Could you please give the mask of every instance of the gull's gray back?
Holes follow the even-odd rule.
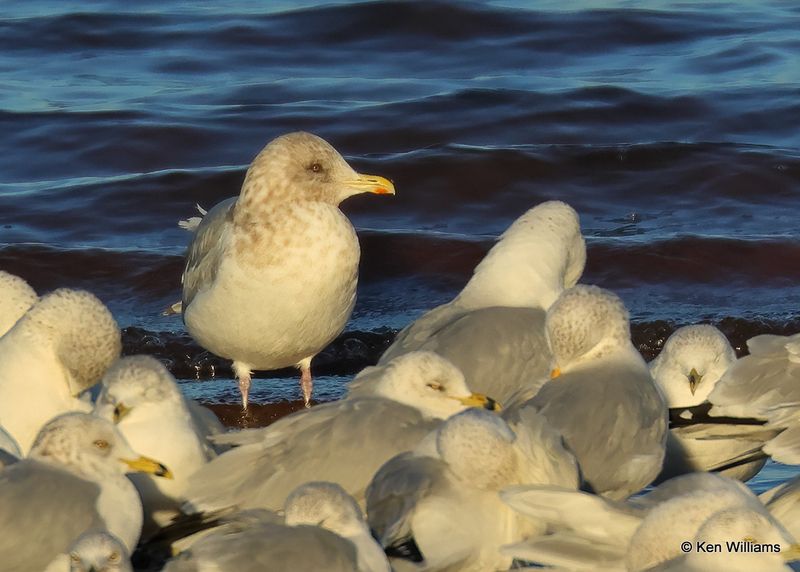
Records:
[[[262,524],[246,530],[234,533],[216,533],[208,536],[167,564],[164,572],[199,572],[211,569],[227,572],[273,572],[298,571],[355,572],[357,568],[357,555],[355,547],[351,542],[327,530],[313,526],[289,527],[277,524]]]
[[[386,363],[393,357],[415,350],[425,350],[432,351],[448,359],[461,370],[471,390],[484,393],[503,403],[519,389],[545,381],[550,368],[551,356],[544,334],[545,311],[535,308],[488,307],[462,313],[455,312],[450,304],[431,311],[403,331],[395,342],[382,357],[379,363]]]
[[[105,529],[105,524],[94,506],[101,491],[97,485],[55,467],[33,460],[24,460],[0,471],[0,568],[11,571],[44,570],[57,555],[67,552],[76,538],[89,529]]]
[[[567,446],[576,456],[585,481],[599,494],[615,499],[624,498],[642,489],[656,477],[662,466],[667,428],[667,409],[646,369],[632,366],[622,367],[618,363],[573,373],[568,373],[546,383],[533,398],[519,408],[533,407],[546,417],[549,424],[561,433]],[[506,413],[507,418],[515,422],[518,415],[513,409]]]

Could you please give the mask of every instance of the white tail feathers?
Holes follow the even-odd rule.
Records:
[[[181,220],[178,222],[178,226],[188,231],[193,232],[196,230],[202,220],[203,216],[207,215],[207,210],[203,209],[199,204],[196,204],[196,207],[201,216],[197,217],[191,217],[187,219]]]

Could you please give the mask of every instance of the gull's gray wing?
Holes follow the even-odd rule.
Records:
[[[191,399],[186,399],[187,405],[193,423],[197,432],[200,436],[205,450],[209,458],[214,456],[228,449],[228,447],[214,443],[211,437],[225,434],[226,430],[215,414],[209,409]]]
[[[519,422],[519,410],[531,406],[546,417],[549,424],[561,433],[567,446],[577,458],[585,482],[597,493],[613,499],[622,499],[642,489],[656,477],[662,467],[667,429],[667,409],[644,364],[613,362],[582,370],[567,373],[544,384],[535,397],[519,406],[507,409],[503,415],[512,423]]]
[[[238,197],[232,197],[217,204],[205,215],[195,231],[187,252],[185,268],[182,277],[183,290],[182,301],[182,307],[184,312],[199,291],[208,287],[215,279],[223,251],[221,239],[225,229],[231,222],[234,207]]]
[[[188,550],[167,563],[164,572],[200,572],[211,569],[223,571],[250,572],[320,571],[335,572],[356,572],[358,563],[356,549],[352,542],[320,527],[306,526],[289,527],[278,524],[262,524],[241,531],[214,533],[199,541]]]
[[[484,393],[503,403],[520,388],[543,384],[550,369],[551,355],[544,334],[545,311],[533,308],[490,307],[457,314],[446,305],[430,312],[401,332],[397,339],[381,358],[379,364],[384,364],[394,357],[415,350],[426,350],[434,352],[450,360],[462,371],[471,390]]]
[[[57,555],[67,552],[77,537],[87,530],[106,528],[96,509],[96,504],[100,491],[97,485],[62,470],[28,458],[0,471],[0,567],[4,570],[44,570]]]
[[[440,421],[424,419],[417,410],[388,400],[378,398],[346,399],[289,415],[263,430],[261,441],[255,443],[251,431],[249,442],[221,455],[197,471],[191,478],[186,496],[193,510],[213,510],[227,507],[280,509],[289,493],[300,483],[310,480],[323,480],[338,483],[357,499],[362,498],[366,487],[375,471],[386,461],[397,454],[414,448],[427,433],[439,425]]]
[[[446,464],[438,458],[420,456],[407,452],[394,457],[382,466],[375,474],[366,492],[366,508],[370,529],[384,548],[396,550],[409,550],[413,545],[413,532],[410,526],[414,510],[418,501],[446,485]]]
[[[709,395],[708,400],[714,405],[709,414],[713,416],[750,417],[769,420],[771,425],[779,425],[783,419],[794,417],[800,410],[800,361],[795,353],[794,346],[800,343],[800,338],[794,340],[795,336],[783,339],[783,346],[770,335],[763,341],[764,336],[759,336],[748,341],[748,345],[762,353],[755,353],[737,360],[726,372]]]

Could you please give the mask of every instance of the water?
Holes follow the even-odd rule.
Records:
[[[376,358],[398,329],[429,308],[452,298],[499,233],[528,207],[547,199],[566,200],[580,212],[590,256],[584,280],[619,292],[631,310],[635,340],[649,358],[674,326],[699,321],[718,323],[742,353],[745,339],[761,332],[800,332],[800,243],[796,231],[800,210],[800,66],[800,7],[793,1],[749,3],[667,2],[570,2],[453,2],[369,2],[363,3],[226,1],[207,8],[179,1],[35,1],[2,5],[0,22],[0,267],[24,276],[41,292],[60,286],[88,287],[109,305],[126,331],[126,352],[149,351],[168,362],[190,395],[209,401],[235,402],[235,385],[209,377],[230,378],[226,365],[192,345],[179,320],[158,314],[180,296],[179,280],[188,236],[175,222],[238,192],[247,164],[268,139],[288,131],[307,129],[327,138],[360,170],[392,177],[399,193],[396,198],[356,197],[343,206],[360,232],[363,251],[359,300],[345,335],[317,361],[317,389],[325,400],[339,396],[351,374]],[[297,397],[294,371],[255,379],[253,394],[261,402]]]

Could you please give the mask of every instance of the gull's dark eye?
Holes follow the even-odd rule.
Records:
[[[444,391],[444,389],[442,385],[438,383],[432,382],[427,384],[427,387],[435,391]]]
[[[314,173],[319,173],[323,171],[323,166],[318,162],[314,162],[307,167],[308,170]]]

